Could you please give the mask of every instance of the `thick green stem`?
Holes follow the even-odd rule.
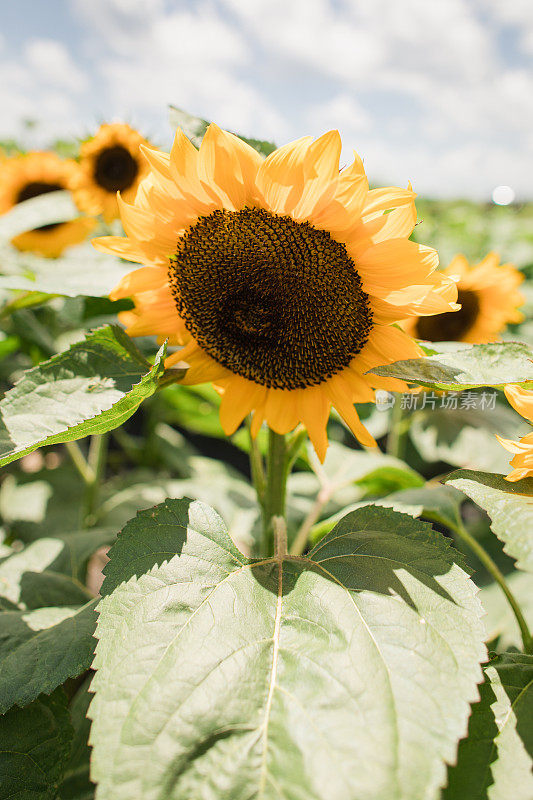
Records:
[[[96,521],[96,517],[95,513],[100,487],[101,480],[105,467],[107,454],[108,440],[108,434],[102,434],[93,436],[90,443],[87,463],[90,469],[89,480],[86,479],[83,503],[82,522],[84,528],[92,527]]]
[[[279,517],[285,520],[286,488],[289,466],[286,440],[284,435],[280,435],[269,429],[269,435],[266,482],[262,506],[263,510],[263,532],[260,555],[267,556],[274,554],[274,528],[273,517]]]
[[[533,653],[533,640],[527,624],[519,605],[508,585],[503,574],[490,556],[481,545],[466,529],[462,523],[458,523],[452,527],[454,531],[475,554],[483,564],[499,585],[506,597],[513,612],[520,630],[525,653]]]

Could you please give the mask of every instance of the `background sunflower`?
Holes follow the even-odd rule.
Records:
[[[416,338],[431,341],[460,341],[472,343],[484,343],[496,340],[509,323],[519,323],[525,318],[519,310],[525,299],[518,289],[524,278],[523,274],[510,263],[500,264],[500,257],[492,251],[479,263],[471,266],[463,255],[459,254],[454,257],[444,273],[457,281],[459,310],[452,313],[439,314],[431,317],[412,318],[404,323],[404,329]]]
[[[19,203],[41,195],[60,190],[72,190],[78,176],[79,168],[75,161],[62,159],[53,152],[32,152],[27,154],[11,157],[0,162],[0,213],[5,213]],[[12,240],[13,245],[19,249],[50,257],[57,257],[68,247],[82,242],[94,226],[94,221],[86,217],[47,225],[20,234]]]
[[[79,207],[90,214],[102,214],[106,221],[110,221],[118,216],[117,194],[118,190],[127,201],[133,200],[140,181],[147,173],[147,164],[140,156],[140,146],[148,143],[137,130],[124,123],[102,124],[95,135],[84,143],[80,149],[80,168],[74,194]]]

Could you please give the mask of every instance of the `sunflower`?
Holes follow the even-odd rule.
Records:
[[[526,477],[533,477],[533,431],[518,441],[509,440],[496,436],[500,442],[507,450],[515,455],[510,464],[514,469],[505,479],[514,482]],[[533,391],[529,391],[518,386],[509,384],[504,389],[506,397],[515,410],[533,424]]]
[[[11,157],[0,163],[0,213],[5,213],[19,203],[41,195],[60,190],[72,190],[79,168],[75,161],[62,159],[53,152],[31,152],[27,154]],[[49,224],[16,236],[11,242],[20,250],[28,251],[49,257],[57,257],[69,246],[77,244],[84,240],[94,225],[94,221],[86,218],[81,218],[59,223]]]
[[[463,255],[456,255],[444,273],[457,281],[459,310],[429,317],[413,318],[404,323],[404,329],[416,338],[435,342],[444,341],[460,341],[472,343],[484,343],[497,340],[508,323],[516,323],[523,320],[523,315],[517,308],[524,303],[524,298],[517,289],[524,277],[512,264],[500,264],[499,256],[492,251],[482,261],[475,265],[470,265]]]
[[[140,157],[140,145],[149,145],[141,134],[127,124],[120,123],[102,124],[95,136],[83,143],[80,149],[80,172],[74,194],[79,207],[89,214],[97,215],[101,213],[107,222],[118,217],[117,193],[119,190],[126,201],[133,201],[140,181],[148,171],[148,166],[145,160]]]
[[[213,382],[222,395],[220,413],[222,426],[229,436],[251,412],[253,436],[265,421],[276,433],[289,433],[300,421],[305,426],[321,460],[327,449],[326,424],[333,405],[362,445],[376,445],[360,421],[353,403],[374,401],[374,388],[404,391],[406,383],[365,374],[375,366],[421,355],[417,344],[393,323],[413,314],[442,312],[457,306],[455,282],[437,271],[438,257],[434,250],[407,240],[417,220],[412,189],[393,188],[370,190],[360,157],[339,173],[341,142],[336,130],[315,140],[308,136],[277,149],[265,159],[241,140],[211,124],[199,150],[178,130],[170,155],[142,148],[151,169],[132,204],[118,200],[126,237],[103,237],[94,242],[99,249],[145,265],[125,276],[110,296],[115,299],[133,297],[135,308],[120,317],[131,336],[154,334],[182,348],[168,358],[167,367],[184,360],[189,366],[183,384]]]

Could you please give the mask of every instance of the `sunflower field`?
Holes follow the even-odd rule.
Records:
[[[0,800],[533,800],[533,205],[500,206],[418,198],[412,188],[371,185],[360,156],[340,169],[341,140],[336,130],[283,145],[243,138],[172,107],[175,141],[167,154],[126,123],[102,124],[84,143],[64,142],[44,153],[5,148],[0,161],[0,518]]]

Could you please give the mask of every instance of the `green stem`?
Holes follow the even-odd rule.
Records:
[[[76,441],[65,442],[66,450],[83,481],[86,484],[95,478],[94,477],[91,468],[87,462],[79,445]]]
[[[262,506],[263,510],[263,532],[260,555],[265,556],[273,555],[274,549],[274,528],[273,517],[279,517],[285,520],[286,492],[286,487],[289,465],[285,435],[280,435],[269,429],[268,453],[266,482]]]
[[[503,574],[490,556],[475,538],[469,533],[461,522],[451,526],[454,531],[467,545],[475,554],[499,585],[506,597],[513,612],[520,630],[525,653],[533,653],[533,640],[527,624],[519,605],[508,585]]]
[[[92,527],[96,521],[96,517],[95,513],[100,487],[101,480],[104,472],[106,462],[108,442],[108,434],[93,435],[90,443],[87,463],[90,469],[90,479],[85,482],[85,492],[83,502],[82,523],[85,528]]]

